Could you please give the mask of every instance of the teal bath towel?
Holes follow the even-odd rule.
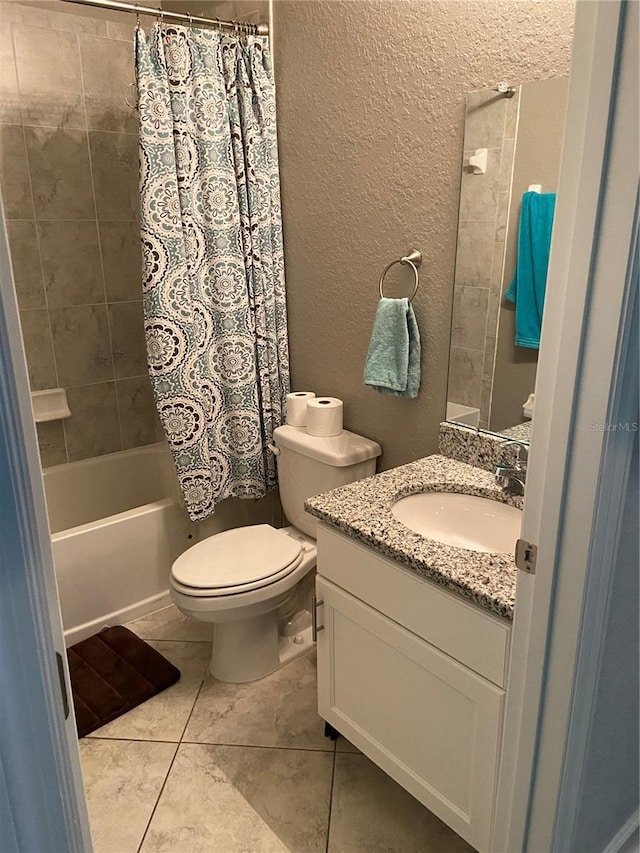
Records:
[[[407,298],[393,299],[382,297],[378,304],[364,370],[364,383],[380,393],[407,398],[416,398],[420,387],[420,336],[414,312]]]
[[[534,192],[528,192],[523,195],[518,235],[517,263],[513,279],[503,298],[515,304],[515,345],[522,347],[539,349],[554,214],[556,195],[552,193],[543,194]]]

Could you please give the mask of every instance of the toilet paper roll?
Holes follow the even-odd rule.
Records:
[[[307,418],[307,404],[308,400],[315,398],[315,393],[304,391],[289,393],[286,398],[286,423],[292,426],[306,426]]]
[[[320,397],[307,401],[307,432],[311,435],[322,437],[326,437],[340,435],[343,431],[343,402],[339,399],[331,397]]]

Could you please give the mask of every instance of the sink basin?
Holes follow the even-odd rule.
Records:
[[[449,545],[481,552],[514,553],[516,541],[520,534],[522,511],[511,506],[494,500],[458,493],[426,492],[410,495],[395,502],[391,509],[393,516],[408,528],[426,537]]]

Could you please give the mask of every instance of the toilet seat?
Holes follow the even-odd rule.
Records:
[[[171,573],[172,588],[186,595],[200,597],[228,596],[268,586],[285,577],[296,569],[302,561],[304,549],[300,542],[266,524],[233,529],[210,537],[190,548],[174,562]]]

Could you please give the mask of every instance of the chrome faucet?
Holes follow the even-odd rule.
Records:
[[[506,490],[512,491],[516,494],[520,494],[524,495],[526,479],[528,454],[529,450],[527,445],[515,439],[506,439],[502,446],[509,444],[513,444],[517,446],[516,456],[513,465],[504,465],[498,464],[495,470],[495,483]],[[520,458],[523,449],[527,455],[525,459]]]

